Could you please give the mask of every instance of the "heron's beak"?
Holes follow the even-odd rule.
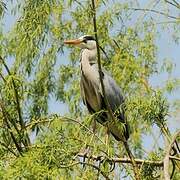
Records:
[[[76,40],[68,40],[64,41],[64,45],[65,44],[77,45],[81,43],[82,41],[78,39],[74,39]]]

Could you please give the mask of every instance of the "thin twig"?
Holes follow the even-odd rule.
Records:
[[[60,168],[69,168],[74,166],[80,164],[80,162],[74,162],[74,163],[67,165],[59,165]]]
[[[172,0],[176,5],[180,6],[180,2],[179,4],[176,0]]]
[[[94,30],[96,42],[97,50],[97,56],[98,56],[97,60],[99,73],[100,80],[100,84],[102,89],[102,93],[104,98],[105,104],[107,108],[108,112],[111,117],[112,120],[114,120],[113,112],[112,112],[111,108],[107,99],[104,85],[103,80],[103,74],[101,64],[100,49],[98,38],[97,32],[96,17],[96,9],[94,0],[92,0],[92,4],[93,20]]]
[[[10,148],[3,142],[0,141],[0,145],[1,145],[5,148],[15,156],[18,157],[18,155]]]
[[[96,171],[97,169],[100,174],[101,172],[101,174],[106,180],[110,180],[110,178],[104,173],[106,172],[104,172],[97,166],[93,164],[84,162],[80,162],[80,164],[87,165],[92,167],[96,169]]]
[[[47,119],[47,118],[42,120],[38,120],[27,124],[25,127],[26,129],[30,128],[35,125],[38,124],[47,122],[51,123],[53,121],[57,119],[55,118],[61,119],[63,121],[70,121],[74,122],[78,124],[84,128],[92,134],[94,134],[94,135],[101,143],[105,145],[105,143],[95,134],[94,133],[94,132],[85,125],[80,122],[77,120],[69,117],[65,117],[56,115],[54,119],[53,118],[51,119]]]
[[[175,143],[176,139],[180,134],[180,131],[178,131],[173,137],[166,151],[166,153],[164,159],[164,179],[166,180],[170,180],[169,169],[169,161],[170,157],[169,159],[170,152],[172,148],[174,143]]]
[[[0,76],[5,83],[6,83],[6,80],[0,71]]]
[[[176,1],[170,2],[171,1],[165,0],[165,2],[179,9],[180,8],[180,4],[177,3]],[[173,2],[175,2],[173,3]],[[175,4],[174,4],[175,3]]]
[[[147,11],[162,15],[167,17],[170,18],[178,20],[180,19],[180,17],[176,17],[165,13],[160,11],[155,10],[146,8],[145,9],[141,8],[127,8],[128,10],[141,11]]]
[[[60,168],[69,168],[73,166],[77,166],[75,165],[81,164],[93,167],[95,169],[99,171],[97,172],[100,172],[103,177],[108,180],[110,180],[110,178],[98,167],[93,164],[79,161],[77,162],[75,162],[71,164],[67,165],[59,165]]]

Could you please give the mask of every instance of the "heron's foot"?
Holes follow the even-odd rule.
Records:
[[[89,152],[90,154],[90,147],[85,147],[87,148],[82,148],[79,153],[83,156],[86,156]]]

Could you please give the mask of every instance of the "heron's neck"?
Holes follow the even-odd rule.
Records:
[[[87,49],[83,49],[85,50],[82,50],[81,55],[81,65],[83,66],[87,66],[89,63],[89,65],[96,64],[97,63],[96,58],[97,54],[97,50],[95,49],[91,50]]]
[[[97,54],[97,50],[96,49],[92,50],[84,49],[81,53],[81,71],[86,77],[87,78],[92,81],[96,82],[96,78],[98,77],[98,71],[95,71],[95,67],[94,69],[95,66],[92,65],[97,63],[96,58]]]

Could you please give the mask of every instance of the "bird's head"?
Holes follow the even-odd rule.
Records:
[[[96,48],[96,42],[94,37],[89,35],[84,35],[77,39],[69,40],[64,41],[65,44],[68,44],[76,46],[81,48],[82,49],[87,49],[92,50]]]

